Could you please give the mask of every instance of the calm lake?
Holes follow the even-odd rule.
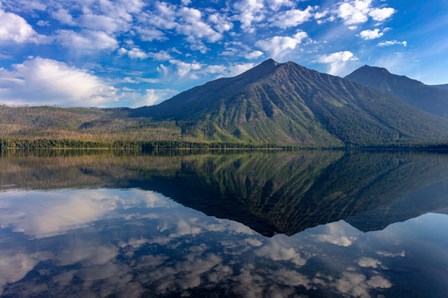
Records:
[[[38,153],[8,153],[0,156],[0,297],[307,297],[448,297],[448,154],[426,153],[354,153],[327,151],[287,152],[213,153],[191,154],[170,152],[143,155],[93,152],[66,152],[45,151]]]

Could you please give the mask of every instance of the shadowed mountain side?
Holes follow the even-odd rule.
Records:
[[[374,67],[365,65],[345,77],[347,79],[358,83],[368,87],[378,89],[399,99],[405,103],[420,109],[439,116],[448,117],[448,85],[434,85],[436,86],[427,85],[419,81],[403,76],[390,73],[387,69],[379,67]]]
[[[289,153],[283,152],[270,154],[259,153],[243,154],[176,156],[104,156],[96,155],[61,157],[21,157],[13,156],[0,158],[0,184],[3,189],[25,188],[36,189],[81,188],[138,188],[159,192],[186,206],[203,212],[210,216],[229,219],[243,223],[261,234],[270,236],[276,233],[294,234],[307,228],[348,218],[353,225],[364,231],[381,229],[393,222],[409,219],[428,212],[440,210],[448,207],[448,199],[438,187],[447,184],[448,156],[435,154],[371,153],[344,154],[337,152],[313,152]]]
[[[409,219],[409,215],[413,212],[416,216],[423,210],[429,210],[433,213],[448,214],[448,180],[444,179],[417,190],[415,192],[407,193],[388,204],[372,210],[349,217],[344,220],[359,230],[366,232],[386,228],[389,223],[402,222]]]

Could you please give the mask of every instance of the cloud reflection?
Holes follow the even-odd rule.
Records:
[[[384,294],[393,287],[391,273],[395,256],[408,257],[397,229],[364,234],[342,221],[310,229],[290,237],[283,235],[267,238],[236,222],[210,217],[178,204],[156,193],[134,190],[128,191],[106,190],[63,190],[55,192],[20,192],[0,194],[0,219],[4,233],[0,238],[0,250],[0,286],[5,296],[27,297],[48,295],[53,296],[102,297],[111,296],[208,296],[211,292],[233,297],[292,297],[298,294],[323,296],[334,295],[361,297],[373,297]],[[38,222],[49,217],[57,217],[44,222]]]

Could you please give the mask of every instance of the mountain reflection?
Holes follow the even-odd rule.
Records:
[[[40,156],[11,156],[0,159],[0,183],[3,189],[40,189],[47,190],[69,188],[136,188],[158,192],[185,206],[201,211],[208,215],[237,221],[266,236],[271,236],[279,233],[292,235],[311,227],[333,222],[343,219],[362,231],[380,230],[392,223],[409,219],[428,212],[443,212],[448,206],[445,194],[448,193],[448,156],[432,154],[394,153],[366,153],[344,154],[340,152],[311,152],[180,155],[168,156],[153,156],[75,155],[50,157]],[[78,210],[74,199],[71,209]],[[106,204],[110,204],[111,200],[105,200]],[[95,211],[100,212],[105,205]]]
[[[448,156],[435,154],[314,152],[297,152],[154,156],[148,155],[78,154],[74,152],[52,156],[29,155],[25,154],[0,157],[0,297],[295,297],[303,295],[314,297],[442,297],[446,291],[448,262],[443,247],[447,246],[446,229],[448,222],[447,212]]]

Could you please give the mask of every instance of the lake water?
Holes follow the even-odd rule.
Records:
[[[168,152],[161,154],[136,155],[90,152],[61,152],[44,151],[39,153],[9,153],[0,157],[0,292],[2,297],[299,297],[448,297],[448,155],[423,153],[381,153],[309,152],[183,154]]]

